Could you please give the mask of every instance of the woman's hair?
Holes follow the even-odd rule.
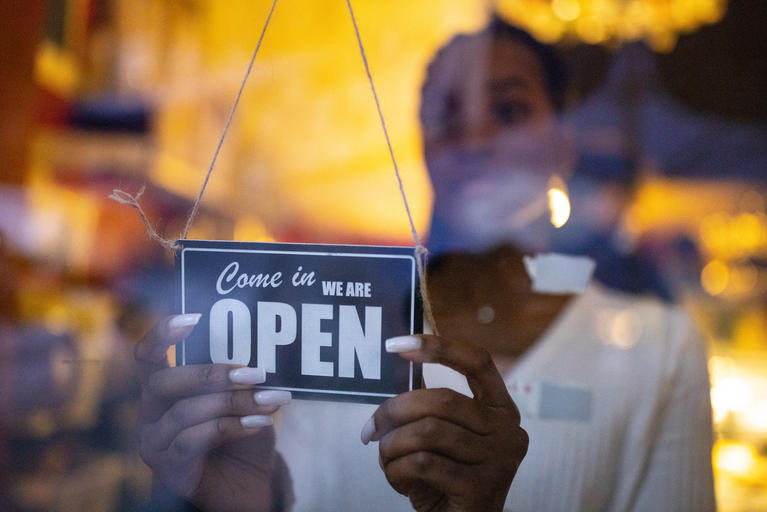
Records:
[[[553,46],[542,43],[525,31],[508,23],[496,14],[492,17],[490,22],[482,32],[491,35],[493,39],[510,39],[524,44],[537,56],[543,68],[547,93],[552,103],[557,111],[561,110],[564,106],[567,84],[567,72],[564,65]]]
[[[564,65],[552,46],[542,43],[523,30],[508,23],[495,13],[491,18],[489,23],[480,31],[468,34],[459,34],[455,36],[437,52],[428,66],[425,79],[422,86],[421,103],[419,115],[425,131],[435,133],[445,128],[442,124],[449,123],[449,112],[457,100],[455,88],[457,79],[465,70],[463,64],[466,60],[479,58],[472,43],[483,39],[498,40],[511,40],[522,44],[531,50],[538,59],[544,74],[545,87],[548,97],[557,112],[564,107],[567,85],[567,73]]]

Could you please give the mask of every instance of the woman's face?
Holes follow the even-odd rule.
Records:
[[[544,331],[569,300],[567,296],[546,296],[534,294],[522,263],[522,253],[546,248],[547,232],[552,229],[548,219],[547,191],[551,177],[569,167],[572,151],[556,119],[554,106],[549,96],[543,67],[537,55],[526,44],[511,40],[475,36],[458,40],[444,51],[431,69],[429,85],[424,91],[424,151],[435,192],[435,214],[447,228],[448,243],[437,242],[447,249],[459,252],[447,256],[430,271],[430,287],[437,322],[441,331],[457,338],[478,343],[493,353],[515,357],[523,353]]]
[[[435,193],[435,210],[456,236],[464,239],[463,248],[487,248],[502,242],[514,242],[515,231],[523,234],[517,246],[537,249],[540,244],[530,237],[529,224],[546,217],[546,194],[550,178],[567,170],[572,151],[556,121],[554,107],[547,91],[544,69],[537,55],[526,44],[509,39],[493,39],[478,36],[455,42],[455,48],[449,48],[435,65],[429,87],[443,93],[432,95],[429,90],[424,90],[424,101],[443,102],[425,113],[434,112],[434,119],[424,119],[424,150]]]

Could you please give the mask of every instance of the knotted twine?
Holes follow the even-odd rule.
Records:
[[[384,117],[373,79],[360,33],[350,0],[346,0],[358,46],[383,132],[409,223],[414,246],[414,251],[425,318],[430,325],[434,334],[438,333],[428,292],[426,268],[428,260],[428,250],[422,243],[416,229]],[[245,74],[227,118],[212,159],[198,195],[194,203],[180,239],[186,239],[196,216],[203,196],[242,95],[276,6],[278,0],[273,0]],[[182,247],[179,243],[167,239],[160,235],[152,225],[138,201],[145,191],[145,185],[140,190],[134,195],[119,189],[114,189],[109,198],[117,202],[130,206],[136,210],[145,226],[150,238],[169,250],[177,250]]]

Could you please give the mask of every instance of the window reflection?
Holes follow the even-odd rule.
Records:
[[[431,281],[440,330],[458,338],[482,338],[501,369],[510,371],[539,337],[552,334],[547,321],[574,306],[566,297],[533,296],[521,256],[548,251],[589,256],[596,262],[597,295],[585,295],[595,342],[609,351],[591,370],[615,381],[661,382],[638,367],[616,372],[616,358],[634,355],[656,331],[648,309],[680,307],[707,345],[716,444],[712,455],[720,510],[752,510],[765,500],[767,289],[767,241],[765,123],[763,88],[763,5],[708,2],[698,31],[645,36],[648,46],[613,36],[589,14],[596,2],[544,3],[548,14],[520,21],[514,2],[500,2],[498,20],[474,3],[408,2],[355,5],[417,225],[432,250]],[[150,495],[151,473],[137,455],[138,384],[132,353],[136,342],[157,321],[173,311],[172,257],[152,243],[132,211],[105,199],[114,187],[135,191],[147,184],[142,203],[160,231],[170,237],[180,231],[196,193],[266,8],[263,4],[110,0],[31,2],[15,9],[2,45],[15,51],[5,70],[3,168],[0,174],[0,397],[0,508],[11,510],[142,510]],[[344,9],[321,4],[306,6],[281,4],[192,235],[196,238],[410,245],[407,225]],[[557,378],[520,376],[506,381],[527,422],[578,424],[581,413],[600,409],[556,409],[556,397],[581,397],[583,379],[566,367]],[[475,37],[489,20],[500,29],[509,20],[528,28],[533,36]],[[534,493],[545,490],[524,472],[514,484]],[[616,408],[615,415],[629,422],[632,412]],[[638,17],[624,27],[636,31],[645,18]],[[532,435],[532,457],[542,455]]]

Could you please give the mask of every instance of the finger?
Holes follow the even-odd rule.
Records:
[[[173,440],[179,433],[188,428],[221,417],[242,417],[255,415],[264,416],[273,414],[282,406],[290,402],[292,398],[291,393],[286,391],[268,390],[254,392],[250,390],[240,390],[238,391],[208,394],[182,399],[177,402],[150,428],[145,431],[141,442],[147,445],[147,449],[151,451],[159,451],[167,449]]]
[[[134,357],[139,364],[150,365],[155,365],[164,363],[166,359],[166,354],[169,347],[178,343],[188,336],[197,324],[201,316],[200,314],[182,314],[167,317],[154,326],[140,342],[136,346],[134,350]]]
[[[437,388],[435,389],[420,389],[407,392],[392,398],[382,403],[365,426],[361,434],[361,440],[365,444],[372,440],[377,440],[390,431],[402,425],[416,421],[423,418],[432,417],[452,422],[477,434],[484,435],[489,433],[488,413],[479,402],[447,388]]]
[[[384,463],[384,472],[387,479],[394,489],[403,494],[408,494],[415,483],[422,482],[447,494],[467,494],[469,490],[467,484],[471,479],[472,466],[462,464],[440,454],[424,451],[412,453]]]
[[[449,367],[465,375],[469,385],[476,399],[492,406],[507,406],[512,402],[505,385],[489,353],[480,347],[432,335],[419,335],[417,336],[401,336],[386,340],[386,350],[390,353],[399,353],[403,357],[411,361],[425,363],[438,363]]]
[[[424,451],[440,454],[457,462],[467,464],[475,464],[487,459],[492,455],[487,442],[483,441],[484,436],[480,436],[464,428],[447,421],[431,417],[427,417],[402,426],[389,432],[380,439],[379,452],[383,461],[387,461],[402,457],[409,454]]]
[[[195,395],[242,389],[251,389],[256,385],[266,381],[266,373],[264,369],[258,368],[243,367],[239,365],[217,364],[200,364],[166,368],[156,371],[149,376],[145,391],[158,400],[173,401]]]
[[[184,398],[197,395],[242,389],[254,389],[255,385],[263,383],[265,379],[265,371],[261,369],[244,367],[237,365],[211,364],[164,368],[151,373],[147,379],[142,379],[141,415],[144,422],[154,422],[161,417],[172,403]]]
[[[252,415],[240,418],[236,417],[223,417],[210,420],[185,429],[179,433],[169,446],[166,452],[173,460],[179,462],[203,455],[209,452],[224,443],[237,440],[257,434],[265,428],[273,426],[273,420],[271,416]]]

